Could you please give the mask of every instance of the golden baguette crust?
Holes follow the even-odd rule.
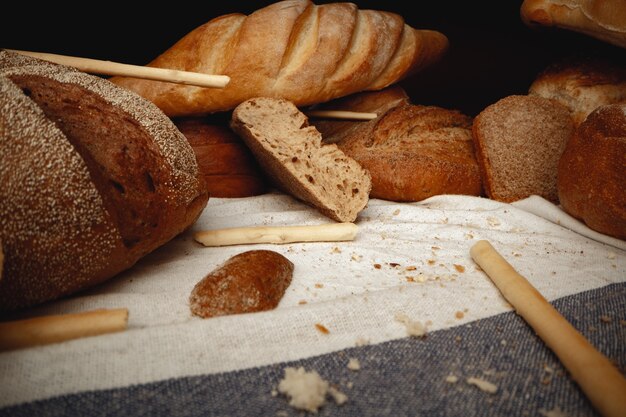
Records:
[[[0,233],[5,257],[3,277],[0,281],[0,311],[21,308],[68,295],[99,283],[132,266],[143,256],[170,240],[193,223],[207,203],[206,186],[198,176],[198,169],[193,151],[183,136],[169,119],[152,103],[103,79],[73,69],[0,50],[0,183]]]
[[[523,22],[530,26],[556,27],[581,33],[620,47],[626,48],[626,8],[623,0],[524,0],[520,9],[520,14]]]
[[[430,30],[417,30],[405,24],[403,18],[397,14],[371,10],[359,10],[353,3],[333,3],[317,5],[308,0],[284,0],[262,8],[248,15],[232,14],[221,16],[193,30],[151,62],[149,66],[207,73],[228,75],[231,80],[225,88],[206,88],[132,78],[112,77],[110,81],[136,92],[153,102],[169,116],[196,116],[231,110],[246,99],[260,96],[286,99],[298,106],[312,105],[365,90],[378,90],[394,83],[439,60],[448,49],[448,39],[442,33]]]
[[[321,106],[329,108],[378,113],[378,118],[365,122],[358,122],[325,120],[313,121],[313,125],[321,132],[325,143],[334,143],[347,155],[354,159],[372,175],[372,189],[370,197],[396,201],[419,201],[435,195],[448,194],[480,195],[482,190],[479,169],[474,152],[471,128],[473,119],[456,111],[433,106],[412,105],[402,87],[394,86],[375,92],[364,92],[330,102]]]
[[[562,208],[571,215],[585,222],[591,229],[626,241],[626,104],[614,104],[599,107],[580,125],[569,142],[559,162],[558,171],[558,193]]]

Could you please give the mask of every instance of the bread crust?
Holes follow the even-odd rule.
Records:
[[[378,113],[378,118],[365,122],[353,122],[322,120],[312,122],[322,134],[325,143],[334,143],[347,155],[354,159],[372,175],[372,187],[370,197],[396,201],[420,201],[434,195],[447,194],[481,195],[482,189],[479,169],[474,153],[471,130],[472,118],[457,111],[433,106],[420,106],[411,104],[404,90],[397,85],[377,92],[360,93],[326,104],[329,108]]]
[[[235,255],[211,272],[194,286],[190,295],[189,301],[191,312],[198,317],[207,318],[225,315],[258,312],[276,308],[291,282],[294,269],[294,264],[284,256],[277,252],[269,250],[251,250]]]
[[[139,259],[171,239],[193,223],[207,203],[208,197],[205,184],[198,176],[198,169],[192,149],[170,120],[150,102],[105,80],[72,69],[0,50],[0,102],[2,109],[0,116],[0,178],[3,184],[0,188],[0,235],[5,255],[5,269],[0,285],[0,310],[17,309],[68,295],[99,283],[130,267]]]
[[[592,112],[576,131],[566,148],[559,162],[558,171],[558,193],[562,208],[572,216],[581,220],[594,230],[626,241],[626,194],[625,190],[626,178],[626,104],[603,105]]]
[[[174,120],[175,124],[188,140],[197,158],[200,174],[205,179],[210,197],[223,198],[239,198],[260,195],[266,193],[269,189],[269,184],[253,155],[242,140],[227,126],[214,123],[206,118],[183,118]]]
[[[226,88],[205,88],[125,77],[112,77],[110,81],[136,92],[155,103],[170,117],[197,116],[231,110],[241,102],[254,97],[284,98],[299,106],[307,106],[365,90],[376,90],[392,84],[439,60],[448,49],[448,39],[443,33],[430,30],[417,30],[405,24],[403,18],[397,14],[371,10],[361,10],[351,3],[333,3],[317,5],[307,0],[284,0],[257,10],[249,15],[233,14],[218,17],[193,30],[151,62],[149,66],[226,75],[231,78]]]

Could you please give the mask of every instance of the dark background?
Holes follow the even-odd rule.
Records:
[[[564,57],[586,55],[624,59],[626,52],[622,49],[579,33],[557,28],[530,28],[521,21],[519,11],[521,0],[498,0],[494,1],[418,1],[414,2],[376,1],[355,1],[359,8],[383,10],[401,14],[409,25],[419,29],[434,29],[443,33],[450,39],[450,48],[443,60],[401,83],[416,104],[427,104],[457,109],[474,116],[488,105],[507,95],[525,94],[534,77],[549,64]],[[64,6],[55,2],[36,6],[33,2],[16,3],[13,13],[4,12],[0,30],[0,47],[70,55],[142,65],[146,64],[194,28],[222,14],[238,12],[248,14],[273,1],[190,2],[179,1],[151,7],[133,5],[134,10],[129,9],[131,4],[101,3],[85,4],[84,8]]]

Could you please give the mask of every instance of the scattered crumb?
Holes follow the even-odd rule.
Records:
[[[343,393],[337,389],[331,386],[328,391],[328,392],[334,400],[337,405],[342,405],[347,402],[348,398],[346,394]]]
[[[460,319],[464,318],[464,312],[460,311],[456,311],[455,316],[455,318]]]
[[[431,249],[434,250],[440,250],[441,248],[437,246],[432,246]]]
[[[597,327],[596,327],[592,325],[591,324],[588,328],[589,331],[592,332],[593,332],[597,331]]]
[[[282,410],[276,412],[276,417],[288,417],[288,413],[286,411]]]
[[[329,390],[329,386],[328,382],[321,378],[319,374],[315,371],[306,372],[303,367],[296,368],[290,367],[284,368],[285,376],[279,383],[278,388],[279,392],[289,397],[289,405],[295,408],[316,413],[321,406],[325,403],[325,398]]]
[[[462,339],[462,337],[460,336],[456,336],[455,338],[455,342],[457,342],[457,343],[461,341]]]
[[[506,346],[507,345],[507,341],[503,339],[503,341],[502,339],[500,343],[502,346]]]
[[[458,382],[458,377],[454,375],[450,374],[452,375],[448,375],[445,379],[446,382],[453,384],[457,382]]]
[[[614,252],[610,252],[607,254],[607,258],[612,260],[616,258],[616,254]]]
[[[357,262],[361,261],[362,257],[362,255],[354,254],[354,252],[351,256],[351,258],[353,261],[357,261]]]
[[[460,273],[461,273],[465,272],[465,267],[462,265],[457,264],[453,264],[455,269]]]
[[[426,261],[428,262],[427,263],[430,265],[434,265],[436,262],[435,260],[431,259],[430,259]]]
[[[406,279],[407,282],[415,282],[415,278],[411,276],[407,276]]]
[[[314,284],[315,288],[323,288],[324,286],[324,284],[320,283],[316,283]]]
[[[417,269],[416,266],[412,265],[405,267],[405,270],[408,271],[413,271]]]
[[[307,304],[307,301],[305,300],[301,300],[297,303],[300,305]]]
[[[422,337],[426,336],[427,330],[426,325],[419,321],[415,321],[410,319],[406,314],[401,313],[397,313],[394,317],[396,321],[397,321],[405,325],[408,336]]]
[[[382,266],[379,264],[377,263],[372,266],[376,269],[381,269]]]
[[[494,384],[488,381],[479,378],[471,377],[465,381],[469,384],[477,386],[480,390],[493,394],[497,392],[497,386]]]
[[[319,323],[316,323],[315,326],[317,330],[324,334],[329,334],[330,332],[328,328],[327,328],[323,325]]]
[[[604,323],[610,323],[612,322],[612,318],[611,317],[606,315],[602,315],[601,317],[600,315],[600,320]]]
[[[357,371],[361,369],[360,366],[360,361],[356,358],[350,358],[348,363],[347,366],[348,369],[353,371]]]
[[[550,410],[540,409],[538,410],[539,414],[540,414],[545,417],[568,417],[568,415],[557,406],[554,409]]]
[[[369,340],[363,337],[358,337],[355,342],[356,347],[368,345],[370,342]]]
[[[338,246],[334,246],[331,252],[332,253],[340,253],[342,252],[340,248]]]
[[[278,395],[278,391],[276,389],[272,389],[271,391],[271,395],[272,397],[276,397]]]
[[[400,209],[396,209],[393,213],[393,215],[398,215],[400,213]]]
[[[353,388],[353,384],[354,385],[352,381],[348,381],[346,384],[346,387],[350,389]]]
[[[494,217],[487,217],[487,221],[490,226],[498,226],[501,224],[500,220]]]
[[[391,262],[389,263],[388,263],[392,268],[396,268],[400,266],[400,264],[399,263]]]

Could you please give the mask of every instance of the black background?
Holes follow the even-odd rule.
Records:
[[[434,29],[443,33],[450,39],[450,47],[443,60],[402,82],[414,103],[458,109],[469,115],[475,115],[488,105],[507,95],[526,93],[531,82],[547,65],[561,58],[578,55],[596,55],[623,60],[626,54],[625,50],[576,32],[555,28],[530,28],[522,22],[519,12],[521,0],[498,0],[494,1],[432,1],[428,2],[362,1],[354,2],[362,9],[384,10],[401,14],[409,25],[419,29]],[[273,2],[269,1],[194,2],[181,1],[152,6],[112,3],[90,3],[80,7],[51,3],[36,5],[30,1],[17,4],[12,14],[4,10],[0,27],[0,47],[70,55],[142,65],[146,64],[190,31],[215,17],[229,13],[249,13]]]

